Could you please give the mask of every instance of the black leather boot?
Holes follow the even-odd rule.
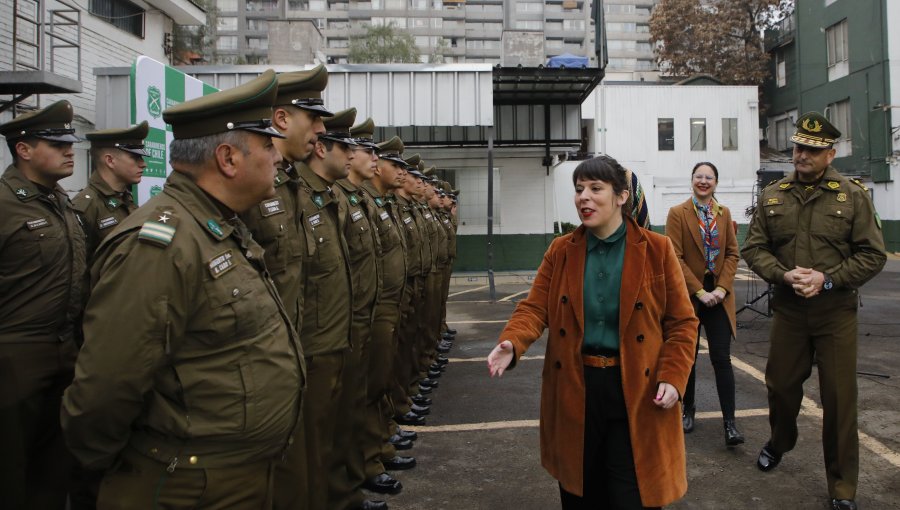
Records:
[[[726,446],[731,447],[743,444],[745,441],[744,437],[737,428],[734,419],[726,419],[724,422],[724,427],[726,439]]]
[[[695,419],[695,414],[696,408],[694,407],[683,409],[682,421],[684,433],[691,433],[694,429]]]

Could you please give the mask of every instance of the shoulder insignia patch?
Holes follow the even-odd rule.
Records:
[[[791,184],[792,183],[783,183],[779,185],[779,189],[785,190],[786,189],[790,188]]]
[[[865,191],[868,191],[868,189],[862,182],[857,179],[853,178],[851,181],[852,182],[861,188]]]
[[[835,181],[830,181],[826,184],[829,189],[836,190],[840,188],[840,183]]]
[[[209,219],[206,224],[208,230],[214,234],[219,237],[223,237],[224,233],[221,228],[219,224],[213,219]]]
[[[349,196],[349,201],[353,206],[358,205],[359,201],[358,196],[354,193],[350,193]]]
[[[230,249],[211,259],[207,262],[210,273],[213,278],[216,279],[234,267],[234,263],[232,250]]]
[[[28,191],[24,188],[18,188],[15,192],[16,195],[21,198],[26,198],[28,195]]]
[[[113,226],[119,224],[118,219],[113,216],[109,216],[111,217],[103,218],[98,220],[98,229],[102,230]]]
[[[117,208],[121,203],[115,198],[110,198],[107,202],[107,204],[106,204],[108,208],[113,209]]]
[[[836,198],[837,202],[846,202],[847,198],[847,197],[846,193],[842,192],[841,192],[837,194]]]
[[[174,227],[166,224],[152,221],[149,221],[144,223],[138,235],[139,240],[162,247],[166,247],[171,244],[176,231]]]

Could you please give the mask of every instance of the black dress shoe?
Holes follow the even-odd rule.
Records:
[[[426,406],[421,406],[414,403],[410,407],[412,412],[420,416],[425,416],[430,414],[430,407]]]
[[[411,441],[415,441],[418,437],[417,432],[413,431],[409,431],[403,430],[398,428],[397,433],[401,438],[410,440]]]
[[[443,333],[441,338],[444,340],[446,340],[451,341],[455,339],[455,334],[445,333]]]
[[[682,421],[683,429],[684,433],[690,433],[694,430],[695,422],[695,414],[696,408],[692,407],[690,408],[686,408],[683,410]]]
[[[377,500],[365,500],[359,508],[359,510],[388,510],[388,505],[385,501]]]
[[[400,493],[403,487],[400,481],[386,473],[382,473],[374,477],[368,479],[364,481],[362,487],[367,490],[382,494],[396,494]]]
[[[432,392],[432,388],[428,386],[424,386],[421,384],[418,385],[420,395],[421,394],[429,394]]]
[[[780,463],[782,456],[773,449],[768,442],[767,442],[760,451],[757,461],[757,467],[762,471],[766,472],[772,470]]]
[[[436,380],[428,378],[426,378],[419,381],[419,385],[428,387],[432,388],[436,388],[439,386],[439,382]]]
[[[745,441],[744,437],[736,427],[735,420],[724,420],[724,427],[726,439],[726,446],[731,447],[743,444]]]
[[[431,379],[435,379],[440,378],[442,374],[441,370],[439,370],[429,369],[427,373],[428,378]]]
[[[400,456],[396,456],[391,459],[387,461],[383,461],[384,467],[389,470],[403,470],[410,469],[416,466],[416,461],[414,457]]]
[[[403,425],[425,425],[425,418],[411,411],[401,416],[396,418],[397,423]]]
[[[854,500],[846,499],[840,499],[832,498],[831,500],[832,510],[857,510],[857,506]]]
[[[452,328],[448,328],[446,331],[446,333],[448,333],[452,335],[456,335],[457,334],[457,330]]]
[[[433,371],[440,373],[444,372],[446,369],[446,364],[442,364],[435,362],[433,362],[429,367],[429,374]]]
[[[411,440],[405,439],[397,434],[393,434],[388,440],[391,445],[393,445],[396,450],[407,450],[412,448],[413,444]]]
[[[423,406],[429,406],[433,403],[432,399],[421,394],[417,394],[411,398],[412,402],[418,405]]]
[[[441,355],[437,355],[435,361],[437,363],[443,364],[445,365],[449,363],[449,359],[445,356]]]

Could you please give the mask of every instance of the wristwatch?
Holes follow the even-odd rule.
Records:
[[[827,291],[832,289],[834,285],[833,281],[829,275],[827,274],[823,274],[824,276],[823,290]]]

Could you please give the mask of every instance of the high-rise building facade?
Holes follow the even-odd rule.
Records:
[[[410,34],[419,48],[422,62],[440,62],[497,63],[501,61],[503,31],[539,32],[543,35],[545,57],[567,53],[590,57],[592,66],[596,66],[591,2],[583,0],[215,0],[216,41],[214,51],[216,63],[267,64],[268,24],[270,20],[311,19],[324,38],[322,51],[330,63],[348,63],[350,37],[364,33],[366,26],[393,25],[396,30]],[[609,52],[609,72],[651,72],[657,70],[649,40],[649,19],[651,7],[659,0],[611,0],[604,2]]]

